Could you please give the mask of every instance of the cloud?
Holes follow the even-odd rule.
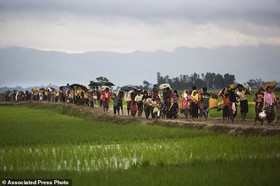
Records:
[[[11,0],[8,1],[0,0],[0,47],[20,46],[48,50],[59,50],[71,52],[87,51],[92,50],[102,50],[124,52],[129,52],[137,50],[147,51],[164,50],[171,51],[180,46],[197,47],[207,47],[249,45],[269,44],[276,45],[280,45],[280,5],[279,1],[273,0],[261,1],[263,0],[224,0],[206,1],[198,0],[194,1],[176,0],[172,1],[166,0],[155,0],[151,1],[137,0],[132,1],[128,0],[120,0],[116,1],[110,0],[58,0],[50,0],[46,1],[38,0],[27,0],[23,1]]]
[[[243,32],[229,26],[214,23],[194,24],[185,20],[167,20],[159,21],[155,23],[145,22],[138,20],[126,18],[98,18],[92,17],[87,19],[79,17],[68,16],[68,17],[55,20],[45,20],[43,25],[39,18],[25,19],[23,20],[11,19],[7,22],[1,22],[0,39],[1,47],[17,46],[35,48],[47,50],[53,50],[73,52],[92,51],[100,51],[131,52],[136,50],[149,51],[163,50],[172,51],[179,46],[198,47],[206,47],[210,48],[227,45],[229,46],[248,45],[269,44],[280,45],[280,37],[278,33],[265,27],[258,27],[254,25],[243,23],[243,28],[238,24],[238,28],[243,29]],[[256,28],[263,28],[261,34],[251,32],[255,32]],[[266,32],[271,34],[264,34]]]
[[[117,0],[119,1],[111,0],[50,0],[46,1],[38,0],[26,0],[22,1],[14,0],[4,1],[0,1],[0,10],[7,13],[11,12],[15,13],[36,14],[40,14],[58,13],[88,16],[107,17],[129,17],[133,19],[138,19],[142,20],[149,19],[174,19],[178,18],[182,19],[186,19],[190,21],[196,21],[207,22],[211,20],[224,20],[238,19],[251,21],[255,23],[270,24],[279,26],[280,24],[279,16],[280,12],[280,2],[276,0],[226,0],[215,0],[211,1],[199,0],[191,0],[187,1],[183,0],[155,0],[151,1],[143,0]]]

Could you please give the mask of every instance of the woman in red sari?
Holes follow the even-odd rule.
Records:
[[[108,111],[109,107],[110,100],[112,95],[110,91],[109,92],[109,88],[106,88],[104,92],[103,90],[101,93],[101,98],[103,106],[103,108],[104,112]]]

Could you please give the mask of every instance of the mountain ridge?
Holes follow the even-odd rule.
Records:
[[[173,52],[163,51],[147,52],[137,51],[129,53],[119,53],[102,51],[78,53],[67,53],[59,51],[45,51],[29,48],[18,47],[6,48],[0,48],[0,86],[14,86],[19,85],[26,87],[40,84],[44,85],[49,83],[61,85],[74,82],[84,84],[88,84],[90,80],[94,80],[97,77],[102,76],[106,77],[117,85],[136,84],[142,84],[143,79],[156,84],[156,73],[159,72],[164,75],[168,75],[171,77],[177,77],[182,74],[192,74],[195,72],[199,74],[209,72],[224,74],[227,73],[234,74],[238,82],[244,83],[250,79],[260,78],[266,81],[280,81],[279,73],[280,65],[280,46],[268,45],[262,45],[260,46],[248,46],[232,47],[228,46],[215,48],[200,48],[178,47]]]

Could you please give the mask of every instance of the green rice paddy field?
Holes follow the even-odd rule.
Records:
[[[59,114],[56,110],[46,109],[36,109],[20,105],[0,105],[0,180],[9,179],[72,179],[72,185],[198,185],[280,185],[280,137],[243,136],[220,134],[205,130],[195,130],[171,127],[133,122],[116,123],[108,121],[94,120],[88,120],[72,116]]]

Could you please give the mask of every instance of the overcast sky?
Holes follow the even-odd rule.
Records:
[[[23,47],[34,48],[42,50],[54,50],[70,52],[101,51],[111,51],[124,53],[135,51],[156,51],[160,50],[171,51],[178,47],[205,47],[210,48],[222,46],[231,46],[269,44],[276,45],[280,45],[280,0],[213,0],[209,1],[203,0],[85,0],[0,0],[0,47]]]
[[[145,80],[155,83],[157,70],[173,77],[182,74],[205,73],[209,71],[222,74],[227,73],[235,74],[238,81],[244,82],[252,78],[261,78],[265,80],[280,81],[278,70],[280,66],[280,52],[273,50],[279,50],[280,42],[280,0],[143,0],[0,0],[0,48],[19,47],[31,48],[50,51],[61,51],[69,53],[82,53],[90,51],[105,51],[131,54],[136,51],[152,52],[159,51],[169,51],[173,59],[165,59],[163,53],[154,60],[153,56],[158,54],[126,55],[134,57],[128,60],[132,62],[146,62],[154,71],[149,73],[136,73],[125,67],[124,61],[112,58],[111,63],[120,63],[119,67],[113,68],[104,64],[109,73],[102,73],[96,68],[93,72],[87,69],[90,64],[94,66],[101,61],[89,59],[89,63],[75,62],[78,66],[84,64],[83,68],[89,73],[79,80],[86,83],[100,76],[110,76],[112,81],[119,85],[132,84],[141,84]],[[34,62],[34,54],[25,57],[25,65],[16,53],[7,59],[4,57],[0,58],[0,85],[21,85],[28,86],[37,85],[43,82],[38,81],[39,77],[34,78],[31,74],[36,71],[40,72],[40,78],[44,77],[44,82],[55,84],[63,83],[71,81],[67,75],[73,73],[69,68],[57,69],[61,77],[56,79],[49,75],[53,70],[47,70],[38,64],[26,67]],[[176,52],[179,47],[196,48],[187,55]],[[53,61],[67,65],[67,61],[61,61],[50,56],[45,56],[44,61]],[[249,56],[244,55],[243,46],[253,47],[249,51],[257,51],[258,55],[251,52]],[[240,51],[229,55],[222,48],[226,46],[234,47],[231,51]],[[207,59],[199,60],[208,56],[199,48],[207,48],[213,50]],[[211,67],[209,63],[219,57],[216,68]],[[255,46],[264,46],[266,52],[261,52],[262,47],[259,48]],[[6,65],[11,60],[16,65]],[[2,56],[8,56],[3,49]],[[164,61],[170,65],[163,66]],[[109,53],[104,59],[110,58]],[[194,68],[202,65],[203,68]],[[44,64],[47,68],[50,64]],[[239,61],[239,65],[234,61]],[[132,69],[137,67],[132,65]],[[229,56],[230,60],[225,56]]]

